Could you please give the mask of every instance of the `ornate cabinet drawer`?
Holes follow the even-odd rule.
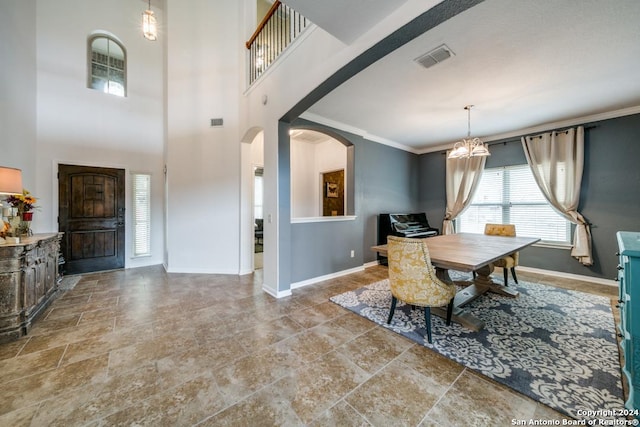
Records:
[[[620,346],[624,356],[623,372],[628,379],[629,389],[629,395],[625,406],[629,409],[640,409],[640,301],[640,233],[619,231],[616,235],[619,251],[618,280],[619,288],[620,322],[619,326],[622,339]]]
[[[0,343],[15,340],[28,333],[34,320],[42,312],[55,296],[57,292],[57,262],[61,233],[44,234],[25,238],[21,244],[0,245]],[[57,260],[52,262],[47,260]]]

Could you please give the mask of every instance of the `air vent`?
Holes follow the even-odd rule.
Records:
[[[445,45],[441,45],[435,49],[419,57],[414,60],[425,68],[429,68],[455,55],[453,51]]]
[[[211,119],[210,120],[210,126],[213,127],[222,127],[223,125],[223,118],[213,118]]]

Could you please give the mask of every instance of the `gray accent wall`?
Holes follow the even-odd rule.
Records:
[[[414,154],[367,140],[358,135],[322,126],[324,133],[340,135],[354,145],[355,182],[354,189],[355,220],[332,222],[298,223],[291,225],[291,282],[295,283],[358,267],[377,258],[369,248],[377,243],[377,215],[382,212],[414,212],[418,207],[420,184],[419,157]],[[302,126],[317,128],[320,126],[303,120],[297,120],[291,127]],[[355,251],[355,257],[350,257],[351,249]]]
[[[520,264],[529,267],[609,279],[613,279],[617,274],[616,244],[615,233],[620,230],[640,231],[640,114],[627,116],[585,124],[585,161],[579,210],[592,225],[592,237],[594,265],[586,267],[571,257],[569,250],[538,247],[531,247],[521,251]],[[431,218],[439,220],[440,228],[446,204],[445,185],[445,157],[443,152],[420,155],[420,197],[419,205]],[[527,164],[520,141],[516,138],[505,141],[492,142],[490,146],[491,155],[487,160],[486,168],[523,164]]]

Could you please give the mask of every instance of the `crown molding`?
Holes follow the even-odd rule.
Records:
[[[402,144],[395,141],[383,138],[369,133],[361,129],[341,122],[335,121],[313,113],[306,112],[300,115],[300,118],[340,130],[354,134],[371,141],[416,154],[420,154],[418,149]]]
[[[601,113],[560,121],[547,123],[519,130],[481,138],[484,142],[488,142],[523,136],[528,134],[535,133],[545,132],[550,130],[568,127],[617,118],[640,113],[640,105],[628,108]]]
[[[554,129],[567,127],[605,120],[617,118],[640,113],[640,106],[634,106],[632,107],[559,121],[546,123],[523,129],[516,130],[509,132],[484,137],[480,137],[485,143],[495,141],[523,136],[528,134],[545,132]],[[368,140],[389,146],[418,155],[448,150],[452,147],[453,142],[430,147],[420,148],[411,147],[400,143],[371,134],[361,129],[337,121],[331,120],[319,115],[313,113],[305,112],[300,117],[304,119],[337,129],[358,135]]]

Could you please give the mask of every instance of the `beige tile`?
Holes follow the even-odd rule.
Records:
[[[0,415],[7,413],[43,400],[50,399],[64,391],[75,389],[93,382],[104,382],[106,376],[108,357],[106,355],[71,364],[55,370],[45,372],[22,378],[6,383],[0,389]]]
[[[133,370],[154,361],[174,354],[181,353],[195,346],[197,341],[191,336],[185,336],[179,333],[172,335],[166,335],[159,338],[153,338],[138,342],[132,345],[116,349],[110,352],[109,369],[118,372]]]
[[[368,372],[373,374],[415,343],[393,332],[383,328],[375,328],[368,331],[340,347],[338,351],[351,359],[360,367]]]
[[[298,416],[305,424],[310,422],[338,402],[341,398],[367,380],[370,376],[342,354],[335,352],[331,352],[318,359],[315,363],[303,367],[297,370],[290,379],[294,386],[293,394],[290,398],[292,406]]]
[[[208,376],[201,376],[190,380],[176,387],[157,394],[150,398],[139,403],[123,409],[105,418],[105,425],[128,425],[161,426],[171,427],[176,426],[192,426],[211,415],[216,413],[225,407],[223,399],[214,381]]]
[[[287,375],[304,363],[291,348],[281,342],[276,345],[263,349],[237,360],[222,368],[212,373],[221,391],[228,401],[237,401]]]
[[[92,338],[98,337],[113,331],[113,321],[103,321],[75,327],[70,327],[50,332],[44,335],[36,336],[32,336],[22,350],[20,355],[40,351],[47,349],[52,348]]]
[[[173,387],[185,381],[199,376],[203,374],[221,370],[222,368],[242,359],[251,354],[245,350],[237,336],[217,341],[214,345],[205,347],[201,346],[197,346],[189,349],[183,352],[171,355],[156,361],[156,365],[163,382],[163,385],[167,387]]]
[[[35,322],[29,333],[30,336],[45,335],[62,329],[76,326],[80,319],[82,313],[75,313],[77,314],[55,316],[50,313],[46,318]]]
[[[0,361],[0,384],[2,384],[20,378],[55,369],[58,365],[67,346],[61,346],[59,347],[34,353],[27,354],[23,356],[7,359]]]
[[[339,401],[337,404],[330,408],[313,421],[309,426],[312,427],[365,427],[372,426],[359,413],[344,401]]]
[[[0,344],[0,360],[3,360],[11,358],[16,357],[32,336],[26,336],[14,341],[6,343]]]
[[[32,420],[39,406],[39,403],[26,407],[18,409],[0,416],[0,426],[22,427],[26,427],[33,426]]]
[[[275,320],[265,323],[259,322],[252,327],[238,334],[237,339],[248,352],[274,344],[301,332],[304,328],[299,324],[286,315]]]
[[[79,390],[71,390],[64,394],[58,394],[43,403],[33,420],[34,425],[45,425],[49,427],[60,427],[85,425],[90,422],[98,420],[110,414],[121,410],[153,396],[162,391],[158,373],[154,365],[150,364],[142,367],[134,372],[108,377],[102,382],[89,384]]]
[[[360,335],[368,331],[377,327],[376,323],[356,314],[345,310],[345,313],[331,321],[335,324],[338,325],[347,330],[351,332],[355,335]]]
[[[412,370],[403,369],[398,363],[386,367],[350,394],[345,399],[357,412],[361,414],[372,424],[378,426],[417,426],[436,402],[443,396],[450,384],[437,384],[430,379]],[[458,425],[445,423],[441,425]]]
[[[512,419],[532,419],[536,408],[535,402],[504,386],[499,385],[468,370],[465,370],[434,408],[428,413],[428,418],[438,425],[445,423],[456,425],[462,423],[469,426],[510,425]],[[464,411],[459,410],[464,407]]]
[[[415,345],[391,363],[400,365],[405,369],[409,369],[419,373],[430,380],[434,385],[441,386],[451,384],[455,381],[465,368],[458,363],[420,345]]]
[[[286,377],[263,389],[234,405],[229,407],[218,413],[214,414],[199,425],[199,427],[234,427],[243,426],[262,427],[285,426],[304,426],[291,406],[291,398],[296,386],[290,377]]]
[[[62,360],[62,365],[66,365],[72,363],[101,355],[142,342],[148,337],[152,337],[153,329],[151,323],[137,327],[127,328],[116,331],[112,331],[69,344]]]
[[[388,277],[386,267],[376,267],[295,290],[290,298],[276,299],[263,292],[261,273],[244,276],[193,274],[168,274],[159,266],[84,275],[74,289],[63,294],[35,324],[29,335],[15,342],[0,344],[0,426],[109,426],[113,425],[294,426],[483,425],[510,425],[511,418],[542,419],[563,419],[562,415],[499,384],[464,369],[461,365],[330,302],[329,297]],[[605,294],[601,289],[552,278],[538,277],[558,284]]]

